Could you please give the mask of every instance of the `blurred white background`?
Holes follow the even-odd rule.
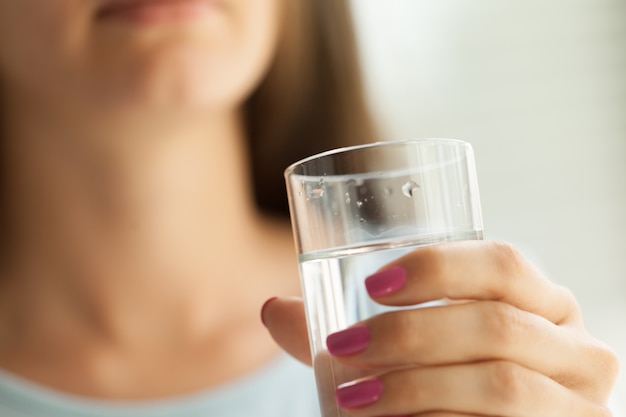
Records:
[[[582,306],[589,331],[612,346],[620,355],[623,369],[626,365],[626,0],[528,0],[512,2],[493,0],[353,0],[371,100],[385,130],[385,138],[450,137],[469,141],[475,148],[487,238],[507,239],[522,248],[553,280],[573,289]],[[626,370],[618,383],[616,397],[626,409]]]

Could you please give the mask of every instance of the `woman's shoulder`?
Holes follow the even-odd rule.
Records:
[[[209,415],[223,417],[237,417],[251,415],[259,417],[279,417],[296,415],[300,417],[320,417],[313,374],[309,368],[284,355],[282,355],[251,374],[216,388],[184,396],[159,400],[139,402],[119,402],[90,399],[56,391],[23,379],[6,371],[0,371],[0,414],[4,417],[136,417],[199,417]]]

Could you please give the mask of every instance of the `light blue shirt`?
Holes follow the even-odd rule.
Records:
[[[208,391],[169,399],[144,402],[116,402],[91,399],[60,392],[28,381],[5,371],[0,371],[0,416],[5,417],[242,417],[320,417],[314,378],[311,369],[286,356],[282,356],[263,368],[248,376]]]

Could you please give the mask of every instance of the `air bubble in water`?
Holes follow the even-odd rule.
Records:
[[[412,181],[407,181],[402,187],[402,191],[404,195],[411,198],[417,195],[415,194],[419,191],[420,187],[416,182]]]
[[[361,201],[357,201],[356,204],[358,208],[359,206],[359,208],[363,206],[363,202]]]
[[[351,202],[350,194],[347,191],[345,194],[345,202],[346,204],[350,204]]]
[[[323,197],[324,195],[324,190],[320,188],[318,189],[313,189],[310,194],[310,197],[313,199],[319,199]]]

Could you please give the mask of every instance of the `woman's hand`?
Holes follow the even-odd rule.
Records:
[[[447,298],[452,301],[447,306],[397,311],[376,316],[346,330],[331,335],[328,340],[329,351],[348,367],[382,370],[378,377],[343,385],[336,390],[339,402],[352,416],[392,416],[464,417],[471,416],[533,417],[546,416],[580,417],[611,416],[605,405],[617,375],[618,361],[613,352],[585,331],[578,305],[571,292],[549,281],[513,247],[507,244],[484,241],[467,241],[424,247],[402,257],[367,279],[366,283],[374,299],[381,304],[400,306]],[[268,304],[263,313],[264,321],[275,339],[284,349],[299,359],[310,363],[302,303],[295,299],[281,299]],[[348,332],[361,332],[360,345],[351,345],[352,338]]]

